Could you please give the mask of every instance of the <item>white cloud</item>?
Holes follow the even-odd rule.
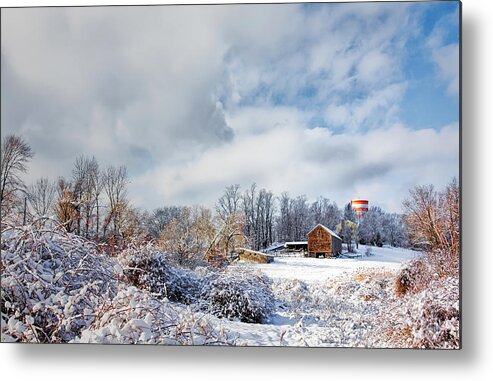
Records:
[[[399,212],[401,200],[407,195],[407,190],[414,185],[431,183],[441,186],[458,174],[458,125],[446,126],[439,130],[412,130],[400,125],[372,130],[365,133],[356,132],[342,135],[335,135],[325,128],[308,129],[303,126],[288,123],[275,126],[258,134],[239,137],[226,145],[208,150],[202,155],[185,163],[173,167],[163,166],[144,175],[137,182],[139,188],[150,188],[159,192],[161,201],[168,201],[204,203],[212,207],[226,185],[238,183],[245,187],[254,182],[278,194],[283,191],[289,191],[293,194],[306,194],[311,200],[321,195],[334,199],[341,205],[356,196],[366,197],[384,208]],[[232,127],[252,118],[247,112],[234,120]],[[250,110],[256,116],[263,114],[258,110]],[[288,120],[293,110],[286,110]]]
[[[364,98],[351,100],[345,103],[337,104],[329,104],[326,110],[325,116],[327,121],[332,125],[338,127],[342,127],[348,131],[365,130],[371,128],[386,127],[396,122],[399,102],[405,89],[405,83],[394,83],[370,92]]]
[[[459,92],[459,43],[447,43],[447,35],[452,30],[458,30],[459,18],[458,7],[455,12],[442,16],[436,23],[432,31],[428,37],[426,44],[431,54],[431,58],[436,66],[438,79],[446,84],[446,94],[453,96],[457,96]],[[456,35],[456,40],[459,38]]]
[[[432,57],[437,66],[440,79],[447,84],[447,94],[457,96],[459,92],[459,48],[458,44],[448,44],[450,45],[441,46],[434,49],[432,53]]]
[[[371,85],[379,82],[387,78],[392,77],[396,66],[391,57],[384,53],[374,50],[366,54],[361,60],[358,65],[358,78],[363,82]]]
[[[457,126],[434,130],[413,131],[397,124],[399,104],[406,87],[401,68],[402,46],[414,30],[408,4],[365,3],[328,5],[259,5],[171,7],[131,7],[3,10],[2,15],[2,91],[9,97],[2,97],[2,133],[22,133],[36,151],[36,160],[31,167],[30,177],[69,175],[73,160],[80,154],[95,155],[102,164],[125,164],[130,168],[132,200],[141,207],[151,208],[166,204],[213,204],[225,186],[236,183],[246,186],[253,181],[278,193],[287,190],[293,194],[326,195],[341,204],[356,195],[369,197],[397,210],[395,195],[419,182],[439,182],[457,172],[458,133]],[[447,59],[437,64],[447,81],[452,81],[455,72]],[[313,118],[324,119],[330,128],[313,128]],[[448,50],[439,57],[452,57],[454,52]]]

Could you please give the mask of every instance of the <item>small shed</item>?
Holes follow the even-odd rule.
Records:
[[[308,251],[307,256],[312,257],[319,258],[334,257],[342,253],[342,239],[334,232],[325,226],[321,224],[317,224],[307,235],[308,243]]]
[[[301,252],[305,253],[307,251],[308,247],[308,242],[306,241],[294,241],[290,242],[285,242],[285,247],[286,251],[291,252]]]
[[[283,242],[275,242],[263,250],[266,253],[277,252],[281,251],[285,249],[285,243]]]

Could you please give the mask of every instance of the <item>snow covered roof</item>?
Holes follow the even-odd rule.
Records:
[[[319,223],[306,235],[308,235],[313,231],[319,226],[323,228],[325,230],[330,234],[335,237],[342,240],[335,232],[323,225]]]
[[[285,244],[284,242],[277,242],[272,244],[263,250],[266,252],[276,250],[282,248],[284,248]]]

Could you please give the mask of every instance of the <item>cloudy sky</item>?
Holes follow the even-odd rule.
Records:
[[[398,211],[408,189],[418,183],[442,186],[459,173],[459,11],[457,2],[385,3],[115,7],[2,9],[1,40],[1,134],[21,134],[37,153],[27,178],[69,176],[75,158],[80,155],[95,156],[101,164],[127,165],[131,177],[130,196],[136,206],[149,209],[170,204],[200,204],[212,206],[226,185],[238,183],[244,188],[253,182],[277,193],[288,191],[292,196],[304,194],[311,200],[322,194],[341,205],[358,196],[391,211]]]

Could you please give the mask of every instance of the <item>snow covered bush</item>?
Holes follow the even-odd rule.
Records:
[[[459,280],[454,277],[443,279],[437,277],[431,281],[427,287],[416,293],[406,295],[402,298],[395,299],[384,312],[385,319],[387,326],[382,330],[388,333],[385,339],[388,345],[398,347],[421,348],[458,349],[460,344],[459,331],[460,314],[459,307]]]
[[[234,340],[229,338],[216,317],[195,311],[191,308],[177,303],[171,303],[160,294],[159,282],[161,278],[152,278],[159,265],[167,265],[165,258],[160,252],[151,258],[150,289],[141,290],[126,283],[125,271],[116,258],[110,258],[103,254],[99,254],[97,245],[62,229],[48,229],[42,222],[23,227],[6,227],[2,232],[1,267],[2,273],[1,288],[1,341],[46,342],[52,343],[75,342],[120,343],[138,343],[188,345],[234,344]],[[165,267],[164,286],[168,286],[168,293],[177,299],[184,300],[200,289],[192,274],[170,266]],[[133,251],[132,261],[139,256]],[[190,284],[197,289],[189,291]],[[152,290],[156,290],[157,297],[153,295]]]
[[[413,346],[424,348],[459,348],[459,321],[460,317],[459,306],[459,282],[457,278],[448,278],[444,280],[437,280],[431,284],[427,292],[423,293],[417,303],[411,304],[414,308],[410,310],[413,321],[412,328],[414,337]]]
[[[401,270],[397,276],[395,282],[395,287],[397,296],[402,296],[409,292],[416,292],[428,287],[429,280],[430,276],[430,270],[427,261],[420,259],[416,259],[411,261],[403,268]]]
[[[35,342],[66,342],[74,338],[94,320],[94,311],[103,300],[109,300],[116,294],[117,282],[114,271],[115,263],[105,256],[98,254],[96,245],[78,236],[66,233],[63,229],[54,230],[45,228],[44,222],[40,220],[31,225],[20,227],[6,227],[2,232],[1,268],[2,272],[1,286],[2,290],[1,297],[2,340],[9,340]]]
[[[216,322],[211,323],[207,316],[192,311],[189,307],[174,305],[152,297],[149,293],[133,287],[129,287],[119,291],[115,298],[101,305],[95,313],[96,317],[91,325],[82,331],[80,338],[76,338],[73,342],[117,344],[155,344],[178,345],[229,345],[234,344],[234,340],[228,336],[224,329]]]
[[[229,268],[212,279],[207,286],[203,288],[202,297],[207,306],[209,312],[221,318],[237,319],[243,322],[254,323],[261,323],[266,321],[274,310],[274,297],[272,293],[269,279],[263,275],[246,269]]]
[[[273,287],[275,293],[278,297],[282,298],[282,301],[287,302],[294,309],[298,309],[297,307],[301,308],[302,306],[306,306],[312,302],[311,293],[306,283],[300,280],[296,279],[282,279],[274,282]]]
[[[130,284],[142,289],[147,290],[157,297],[164,298],[186,304],[195,303],[200,296],[204,280],[201,280],[193,271],[180,268],[173,264],[165,253],[154,250],[151,244],[145,246],[137,247],[131,246],[122,252],[119,258],[123,267],[123,271]]]

